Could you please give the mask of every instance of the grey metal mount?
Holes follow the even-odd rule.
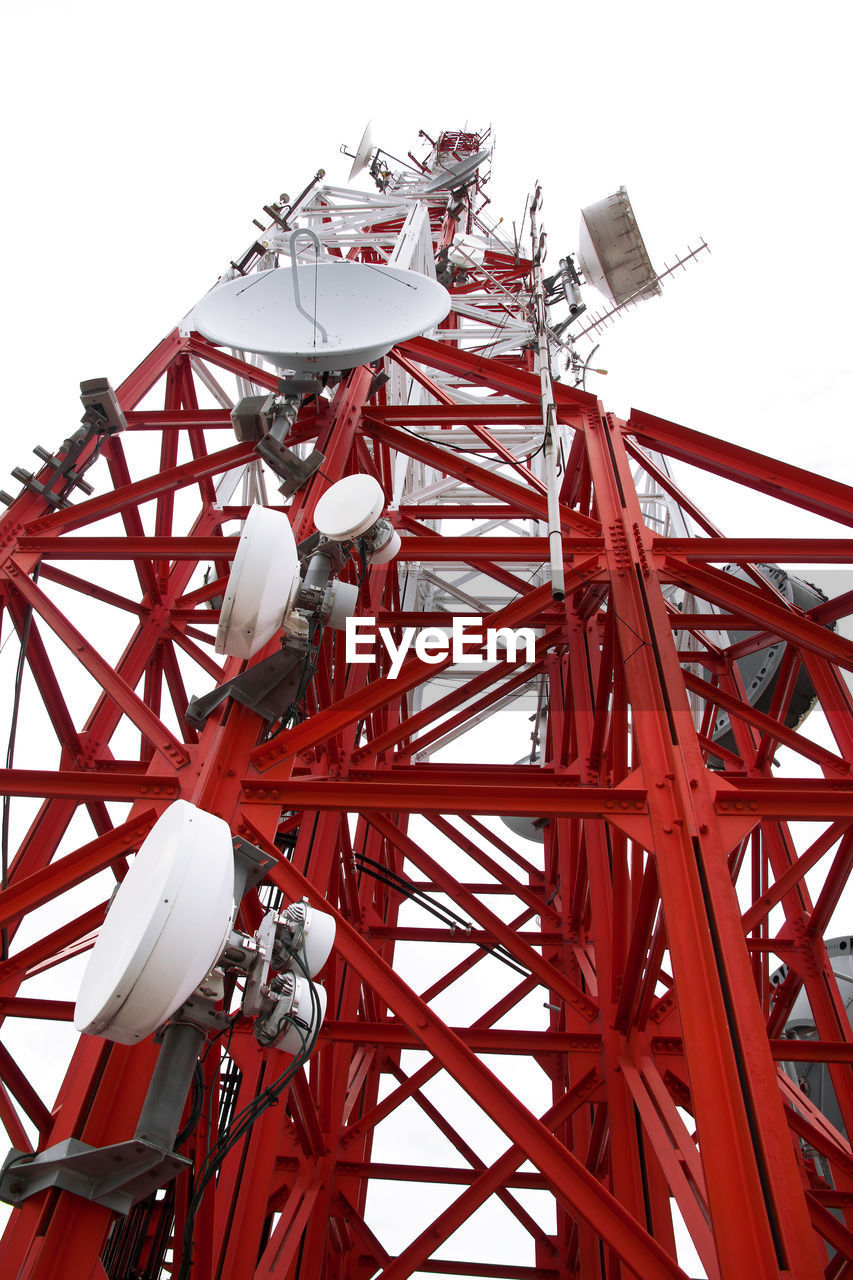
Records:
[[[256,444],[255,451],[273,470],[284,481],[278,488],[285,498],[291,497],[309,481],[322,465],[326,456],[315,448],[306,460],[300,459],[295,451],[283,445],[270,432]]]
[[[280,490],[284,497],[290,497],[303,487],[322,465],[326,457],[315,448],[307,459],[300,458],[297,452],[284,444],[295,422],[303,396],[310,394],[317,395],[323,385],[319,379],[305,378],[281,381],[279,391],[263,396],[248,396],[239,401],[231,415],[232,424],[238,441],[255,443],[255,451],[283,481]]]
[[[31,1155],[13,1149],[8,1155],[0,1172],[0,1199],[16,1206],[32,1195],[50,1188],[59,1188],[100,1204],[118,1213],[127,1214],[133,1205],[170,1181],[192,1163],[190,1159],[140,1138],[101,1148],[92,1147],[71,1137],[36,1155]]]
[[[270,723],[280,719],[298,691],[308,653],[308,645],[299,640],[289,640],[287,646],[201,697],[192,697],[186,712],[187,722],[201,730],[207,719],[226,699],[231,698],[250,709]]]
[[[237,905],[248,892],[264,879],[267,874],[276,864],[276,859],[262,851],[240,836],[233,836],[233,842],[235,865],[235,887],[234,896]]]
[[[207,1015],[214,1013],[212,1001],[191,998],[186,1021],[179,1010],[163,1031],[161,1046],[133,1139],[98,1149],[72,1137],[34,1155],[12,1149],[0,1173],[0,1199],[16,1205],[36,1193],[54,1187],[70,1192],[126,1215],[135,1203],[171,1180],[192,1163],[173,1149],[200,1050],[205,1038]]]

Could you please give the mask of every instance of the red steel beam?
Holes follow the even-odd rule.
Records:
[[[836,481],[734,444],[719,437],[709,436],[642,411],[632,410],[629,421],[622,425],[626,433],[635,437],[643,446],[681,460],[743,485],[748,489],[765,493],[844,524],[853,524],[853,488]]]
[[[500,1121],[503,1129],[551,1183],[557,1196],[569,1210],[587,1221],[629,1266],[642,1268],[646,1280],[668,1277],[686,1280],[684,1272],[568,1150],[527,1109],[442,1022],[433,1010],[419,999],[369,945],[290,862],[278,862],[270,877],[287,893],[308,899],[336,917],[338,950],[396,1015],[416,1033],[422,1044],[442,1062],[449,1073]],[[256,830],[253,837],[275,857],[275,851]]]

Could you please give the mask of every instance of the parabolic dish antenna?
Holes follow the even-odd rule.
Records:
[[[265,646],[280,628],[299,586],[300,580],[298,553],[289,519],[285,514],[256,504],[250,508],[232,566],[223,600],[215,645],[216,652],[248,659]]]
[[[337,260],[305,261],[295,269],[282,267],[234,278],[210,291],[196,306],[191,319],[198,331],[213,343],[259,354],[283,369],[311,372],[325,372],[352,368],[384,356],[396,343],[423,333],[439,323],[450,312],[451,296],[435,279],[401,268]]]
[[[606,297],[617,304],[658,295],[662,290],[656,273],[650,261],[625,188],[621,187],[612,196],[582,209],[578,253],[581,268],[587,280]]]
[[[491,153],[489,149],[485,149],[446,166],[440,165],[433,172],[428,182],[418,190],[420,194],[426,194],[446,188],[453,189],[462,185],[472,177],[481,164],[487,160]]]
[[[368,122],[354,156],[348,180],[351,181],[367,167],[374,147],[372,136],[372,122]]]
[[[234,908],[234,867],[232,837],[227,822],[179,799],[159,818],[140,848],[114,898],[90,956],[77,1001],[74,1022],[78,1030],[124,1044],[134,1044],[153,1032],[191,995],[218,958],[227,939]]]
[[[381,486],[375,478],[366,474],[358,473],[343,478],[332,485],[321,497],[317,503],[314,514],[315,527],[328,538],[335,541],[343,541],[356,537],[365,532],[376,522],[385,504],[385,497]]]

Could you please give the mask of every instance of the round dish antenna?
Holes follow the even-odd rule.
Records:
[[[78,1030],[124,1044],[134,1044],[152,1033],[186,1000],[216,962],[226,942],[234,910],[234,863],[231,831],[225,821],[179,799],[159,818],[140,848],[109,909],[88,962],[77,1001],[74,1022]]]
[[[374,477],[359,473],[342,478],[332,485],[320,498],[314,512],[315,527],[333,541],[343,541],[356,537],[365,532],[376,522],[385,504],[384,493],[380,484]]]
[[[281,627],[300,585],[299,558],[290,522],[286,514],[254,504],[250,509],[237,550],[224,596],[215,645],[216,652],[248,659],[265,646]]]
[[[445,288],[432,278],[400,268],[336,260],[295,261],[291,237],[292,265],[230,279],[207,294],[193,311],[193,324],[212,343],[260,354],[282,369],[319,373],[352,368],[384,356],[397,342],[422,334],[439,323],[450,311],[451,299]]]
[[[400,550],[401,542],[399,535],[388,519],[380,516],[386,501],[379,481],[369,475],[358,473],[346,477],[332,485],[320,498],[314,512],[315,527],[329,539],[340,542],[355,538],[360,538],[372,563],[379,565],[392,561]]]
[[[350,171],[348,180],[351,181],[368,166],[374,146],[372,135],[372,122],[368,122],[357,148]]]
[[[658,295],[662,290],[656,273],[650,261],[625,188],[621,186],[616,193],[597,203],[582,209],[578,253],[579,262],[585,278],[607,298],[618,304]]]
[[[418,189],[420,194],[427,194],[444,189],[454,189],[463,185],[472,177],[481,164],[487,160],[491,153],[490,149],[485,149],[454,162],[448,166],[439,165],[426,183]]]

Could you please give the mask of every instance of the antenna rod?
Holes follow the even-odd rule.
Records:
[[[680,268],[686,270],[687,263],[697,258],[702,251],[710,251],[709,247],[704,240],[694,249],[690,249],[682,256],[678,257],[672,266],[666,266],[664,270],[655,274],[652,280],[647,282],[633,294],[624,299],[609,310],[594,316],[585,328],[578,330],[575,334],[576,338],[582,337],[602,327],[614,316],[624,310],[636,304],[642,297],[647,295],[650,284],[658,283],[671,275]]]
[[[529,209],[533,252],[532,256],[535,299],[535,319],[541,392],[540,396],[544,434],[543,459],[547,492],[548,536],[552,598],[561,603],[565,598],[565,582],[559,509],[559,493],[556,466],[556,412],[550,368],[550,348],[548,339],[544,281],[542,263],[545,240],[544,233],[537,238],[536,210],[541,200],[541,188],[537,185]]]

